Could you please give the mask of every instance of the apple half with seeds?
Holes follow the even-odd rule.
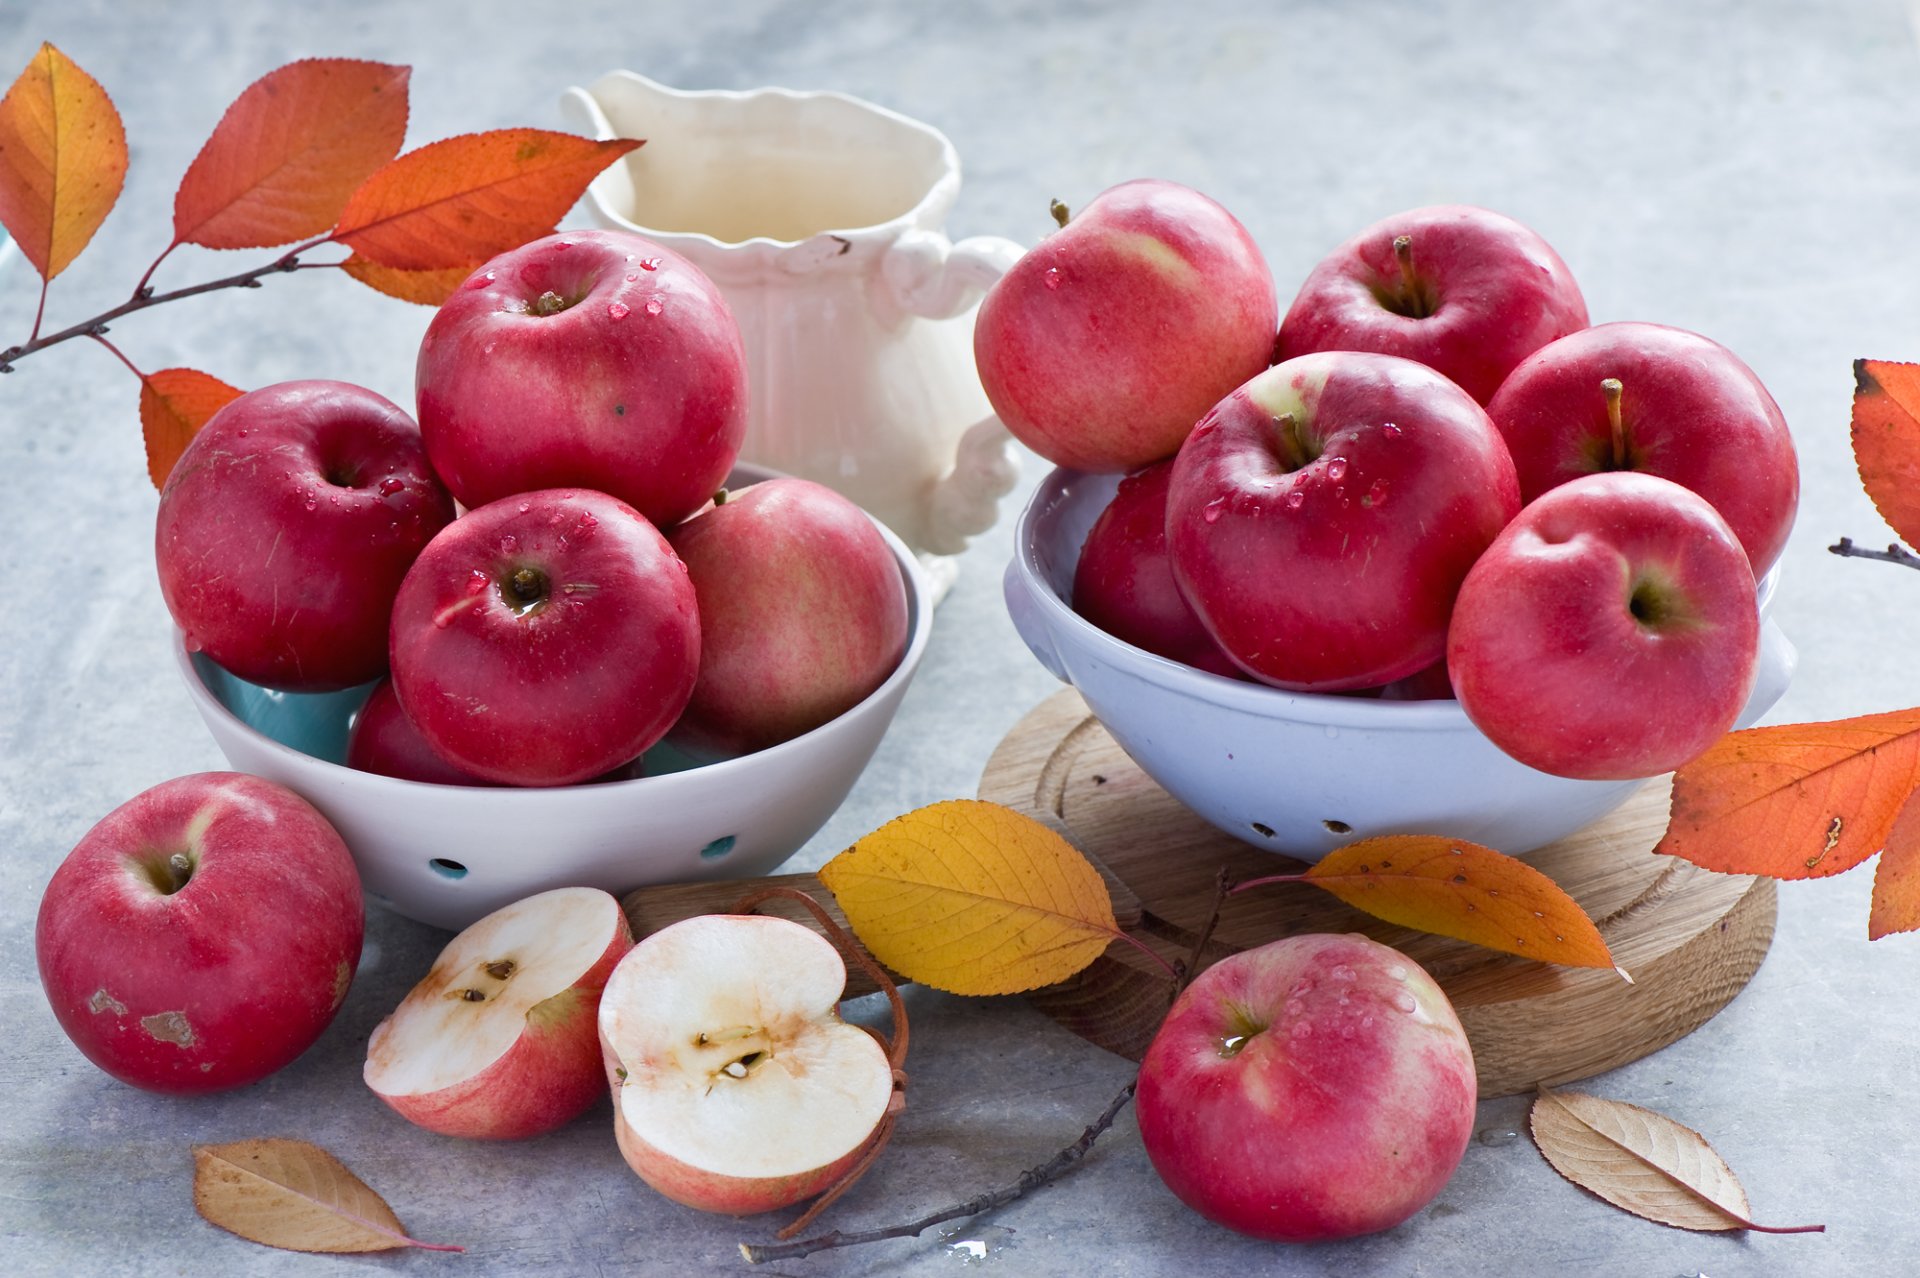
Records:
[[[600,1003],[599,1024],[606,1069],[614,1094],[616,1140],[627,1161],[644,1181],[676,1202],[700,1209],[738,1215],[776,1210],[823,1192],[859,1161],[879,1127],[893,1095],[893,1070],[879,1038],[837,1014],[847,972],[834,945],[804,926],[775,916],[705,915],[683,920],[642,939],[616,967]]]
[[[452,939],[428,974],[371,1035],[363,1077],[371,1090],[408,1121],[441,1134],[468,1138],[519,1139],[553,1130],[587,1110],[602,1092],[596,1013],[610,973],[633,945],[630,930],[616,898],[596,888],[570,887],[535,894],[489,914]]]

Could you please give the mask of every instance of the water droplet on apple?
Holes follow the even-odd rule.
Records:
[[[1295,489],[1288,494],[1285,502],[1290,509],[1299,509],[1304,505],[1305,495],[1303,490]]]
[[[616,321],[626,318],[630,312],[628,307],[623,303],[616,300],[607,304],[606,311],[609,318]]]
[[[1395,997],[1394,1004],[1399,1011],[1410,1014],[1415,1012],[1418,1005],[1416,1000],[1410,993],[1402,992]]]
[[[626,282],[637,282],[638,278],[639,278],[637,274],[628,273],[624,278]]]
[[[465,585],[465,592],[470,595],[477,594],[485,589],[489,583],[489,577],[485,572],[479,569],[472,569]]]
[[[1399,965],[1394,965],[1388,969],[1388,974],[1392,979],[1404,981],[1409,977],[1409,970],[1405,966]]]
[[[554,250],[557,252],[569,250],[573,246],[573,242],[562,240],[554,244]]]
[[[378,490],[382,496],[393,496],[403,491],[406,486],[404,481],[395,476],[389,476],[381,481],[378,486]]]
[[[199,652],[203,650],[204,645],[201,639],[189,631],[184,637],[184,645],[188,652]]]
[[[1393,422],[1386,422],[1382,428],[1382,434],[1389,439],[1400,439],[1404,433],[1403,428]]]
[[[1056,290],[1061,286],[1062,280],[1058,268],[1049,268],[1044,274],[1043,279],[1045,287],[1050,290]]]
[[[310,494],[305,498],[304,507],[308,512],[313,512],[317,510],[317,499]]]
[[[650,298],[645,304],[644,309],[648,315],[656,316],[662,313],[662,303],[658,297]]]
[[[641,259],[639,264],[642,269],[646,271],[654,271],[658,270],[661,264],[660,259],[652,257]]]
[[[1331,969],[1329,976],[1332,980],[1349,984],[1357,979],[1355,971],[1349,966],[1342,964]]]
[[[1203,509],[1202,514],[1203,521],[1210,525],[1216,523],[1221,517],[1223,508],[1226,502],[1225,497],[1219,497],[1208,503]]]
[[[483,289],[495,282],[496,276],[493,271],[486,271],[471,277],[464,286],[471,290]]]
[[[1290,1029],[1289,1037],[1296,1040],[1303,1040],[1311,1036],[1313,1028],[1311,1023],[1303,1020],[1295,1022]]]
[[[522,514],[528,513],[532,505],[528,502],[521,502],[518,506],[518,512]]]
[[[1387,492],[1387,486],[1384,480],[1376,480],[1371,486],[1367,494],[1367,502],[1372,506],[1376,507],[1384,503]]]
[[[1291,1017],[1297,1017],[1303,1014],[1305,1007],[1304,1001],[1296,997],[1288,1000],[1284,1007],[1286,1014]]]
[[[1336,456],[1329,460],[1326,467],[1327,478],[1337,483],[1345,477],[1348,469],[1348,461],[1344,457]]]

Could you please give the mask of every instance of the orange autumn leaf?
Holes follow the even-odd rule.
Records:
[[[110,98],[98,83],[50,43],[43,44],[0,102],[0,219],[45,281],[56,277],[80,254],[111,210],[123,186],[128,156],[123,124]]]
[[[1851,436],[1859,477],[1875,508],[1903,541],[1920,546],[1920,364],[1857,360],[1854,366],[1856,386],[1853,403]]]
[[[1869,918],[1869,939],[1877,939],[1892,934],[1920,929],[1920,801],[1911,796],[1902,806],[1885,840],[1884,847],[1875,875]]]
[[[438,307],[482,264],[475,262],[446,268],[423,270],[405,270],[382,266],[356,254],[340,264],[346,274],[381,293],[401,300]]]
[[[1827,877],[1851,869],[1885,846],[1902,808],[1920,782],[1920,708],[1828,722],[1784,725],[1734,732],[1676,773],[1670,823],[1655,852],[1677,856],[1711,870],[1792,879]]]
[[[1007,807],[979,800],[951,800],[924,807],[891,821],[832,859],[817,873],[839,904],[853,931],[881,963],[913,981],[959,995],[1017,994],[1066,979],[1092,963],[1120,935],[1104,880],[1090,862],[1052,829]]]
[[[244,392],[206,373],[189,368],[171,368],[141,375],[139,410],[145,439],[150,477],[156,489],[161,488],[185,449],[204,424],[226,404]]]
[[[1388,922],[1522,956],[1567,966],[1608,968],[1616,966],[1600,931],[1578,904],[1548,876],[1519,860],[1482,845],[1430,835],[1389,835],[1362,840],[1335,850],[1297,878],[1331,893],[1347,904]]]
[[[409,67],[346,59],[306,59],[283,66],[254,82],[233,102],[184,175],[175,197],[174,230],[176,242],[226,249],[271,247],[318,234],[331,228],[355,190],[400,151],[407,124]]]
[[[549,233],[574,204],[597,173],[642,143],[628,138],[598,142],[567,133],[521,128],[457,136],[416,149],[383,167],[352,195],[332,237],[379,266],[414,271],[446,269],[483,260]]]

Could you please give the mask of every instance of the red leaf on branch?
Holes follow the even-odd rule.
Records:
[[[532,129],[506,129],[449,138],[414,150],[380,169],[350,199],[333,237],[376,265],[408,271],[442,270],[482,261],[550,232],[600,171],[642,143],[638,140],[620,139],[597,142],[576,135]]]
[[[400,151],[408,119],[408,67],[345,59],[306,59],[283,66],[254,82],[232,104],[185,174],[175,196],[174,227],[175,241],[219,249],[272,247],[318,234],[331,228],[355,190]]]
[[[424,270],[405,270],[382,266],[356,254],[340,265],[348,275],[380,293],[403,300],[438,307],[482,264],[478,261],[447,268]]]
[[[208,374],[189,368],[170,368],[142,375],[139,408],[146,445],[150,477],[156,489],[160,489],[189,443],[207,421],[226,404],[244,392]]]
[[[1856,385],[1853,403],[1851,437],[1860,479],[1877,510],[1901,539],[1911,545],[1920,545],[1920,364],[1857,360],[1854,366]]]
[[[45,281],[56,277],[81,253],[114,205],[123,186],[128,156],[123,124],[110,98],[97,82],[50,43],[43,44],[0,102],[0,219]]]
[[[1886,845],[1920,780],[1920,708],[1821,723],[1785,725],[1734,732],[1676,773],[1670,824],[1655,852],[1675,855],[1711,870],[1792,879],[1828,877],[1856,866]]]

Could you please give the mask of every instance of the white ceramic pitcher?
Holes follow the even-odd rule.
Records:
[[[562,108],[577,128],[598,138],[642,137],[646,144],[595,178],[586,195],[591,214],[603,225],[636,231],[686,256],[720,286],[741,326],[749,367],[749,425],[742,458],[837,488],[885,522],[921,555],[940,594],[953,582],[953,555],[994,522],[998,502],[1018,477],[1006,434],[981,392],[971,352],[972,313],[983,293],[1022,253],[1021,245],[993,236],[950,242],[942,229],[960,185],[959,159],[951,141],[932,127],[844,94],[767,88],[745,91],[677,91],[625,70],[564,93]]]

